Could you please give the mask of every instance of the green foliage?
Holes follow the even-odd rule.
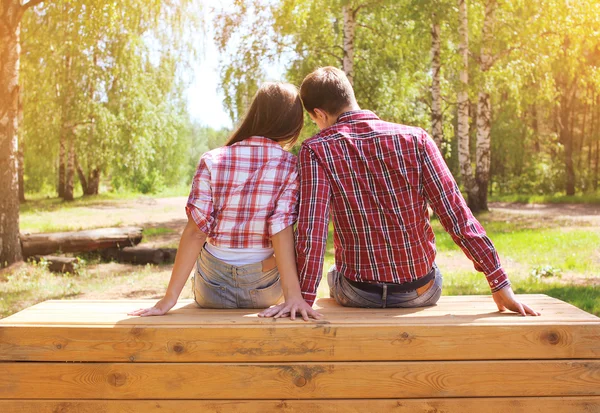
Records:
[[[531,271],[530,275],[535,278],[560,277],[563,271],[559,268],[554,267],[551,265],[544,265],[542,266],[537,266]]]
[[[27,14],[23,22],[22,82],[24,111],[23,130],[26,190],[37,192],[48,186],[56,187],[59,143],[72,144],[83,173],[89,176],[95,169],[103,176],[110,175],[115,188],[127,187],[146,193],[159,191],[166,186],[175,185],[187,174],[188,118],[183,90],[187,80],[186,72],[194,61],[197,47],[195,40],[201,31],[201,4],[196,0],[182,0],[175,2],[160,0],[145,1],[129,0],[118,4],[105,0],[87,0],[76,2],[59,0],[49,2]]]
[[[492,42],[489,46],[493,62],[488,70],[482,72],[479,59],[482,46],[482,31],[487,0],[468,1],[470,56],[471,148],[475,152],[476,106],[479,91],[488,91],[492,100],[490,194],[552,194],[564,191],[573,180],[576,192],[590,193],[597,190],[600,178],[597,165],[600,152],[600,71],[600,3],[590,0],[571,2],[548,0],[533,3],[522,0],[498,2],[494,18]],[[319,66],[332,65],[341,68],[344,54],[342,6],[347,5],[357,12],[354,51],[354,85],[359,106],[373,110],[384,119],[429,128],[431,107],[431,24],[435,19],[441,26],[441,46],[444,143],[441,148],[451,169],[458,178],[458,160],[456,156],[456,96],[459,84],[458,15],[456,2],[444,0],[386,0],[370,2],[351,0],[253,0],[244,2],[238,1],[218,15],[216,40],[225,57],[221,60],[222,86],[232,118],[237,120],[244,111],[259,83],[266,79],[269,67],[287,60],[285,79],[299,86],[304,76]],[[315,133],[316,129],[307,118],[303,138]]]

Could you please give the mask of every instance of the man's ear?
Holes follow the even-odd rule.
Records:
[[[329,115],[327,112],[321,109],[317,108],[314,109],[314,117],[323,123],[328,123]]]

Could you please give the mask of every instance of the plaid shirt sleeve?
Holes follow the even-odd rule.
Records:
[[[439,218],[444,228],[451,236],[454,241],[474,264],[476,270],[484,273],[493,293],[511,284],[501,265],[499,258],[491,240],[487,236],[484,229],[469,209],[458,187],[439,150],[430,136],[423,130],[422,139],[423,184],[426,198]]]
[[[300,285],[303,298],[310,306],[314,303],[318,286],[322,276],[323,264],[328,231],[330,200],[330,187],[326,176],[309,148],[303,145],[299,153],[300,199],[296,241],[297,261]]]
[[[209,157],[209,153],[205,153],[201,158],[195,175],[193,179],[191,191],[186,206],[186,213],[196,224],[199,229],[204,233],[209,234],[214,224],[214,219],[212,215],[213,210],[210,166],[211,162]]]
[[[298,173],[295,167],[288,172],[288,177],[276,202],[274,211],[268,220],[270,237],[283,230],[296,222],[298,214],[299,184]]]

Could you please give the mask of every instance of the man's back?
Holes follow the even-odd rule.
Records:
[[[300,215],[298,221],[298,262],[301,285],[308,302],[320,279],[329,210],[333,216],[336,266],[338,271],[349,279],[360,282],[383,282],[400,284],[416,280],[431,271],[435,259],[434,235],[429,222],[427,204],[431,204],[446,228],[457,242],[486,274],[499,270],[503,277],[488,279],[492,287],[508,284],[490,240],[466,205],[441,155],[426,132],[421,129],[380,121],[373,112],[360,110],[343,113],[336,123],[304,143],[299,156],[301,187]]]

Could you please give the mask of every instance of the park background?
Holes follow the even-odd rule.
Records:
[[[1,231],[0,318],[43,300],[67,298],[161,298],[169,279],[171,265],[138,266],[106,261],[94,253],[82,254],[77,274],[55,275],[43,263],[21,262],[8,245],[21,234],[135,225],[145,227],[143,245],[175,248],[185,223],[185,199],[200,154],[222,145],[242,116],[262,80],[284,80],[299,85],[304,76],[318,66],[340,66],[352,79],[359,105],[386,120],[419,126],[430,132],[472,208],[494,242],[517,292],[549,294],[600,316],[600,193],[598,188],[600,147],[600,2],[591,0],[471,0],[352,0],[225,0],[131,0],[31,1],[9,0],[0,5],[0,217]],[[489,286],[434,218],[439,265],[444,275],[444,294],[489,294]],[[306,116],[302,140],[318,131]],[[331,238],[324,267],[333,263]]]

